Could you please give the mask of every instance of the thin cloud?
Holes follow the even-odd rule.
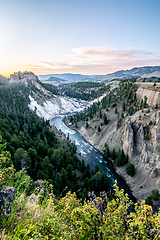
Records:
[[[138,50],[128,49],[122,50],[116,49],[112,47],[84,47],[80,48],[73,49],[74,55],[70,55],[65,61],[36,61],[38,63],[28,64],[24,67],[34,72],[37,74],[64,73],[68,72],[72,73],[93,74],[98,74],[98,75],[111,73],[119,70],[123,70],[130,69],[134,67],[149,66],[160,65],[160,56],[148,51],[142,50]]]
[[[76,54],[72,56],[75,58],[79,58],[86,59],[92,58],[99,59],[135,59],[140,57],[144,57],[148,56],[149,57],[154,56],[154,53],[142,50],[122,50],[116,49],[109,47],[84,47],[80,48],[74,48],[72,51]]]

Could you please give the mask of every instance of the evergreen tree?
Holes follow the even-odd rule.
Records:
[[[108,120],[106,114],[104,112],[104,124],[105,126],[108,122]]]
[[[100,126],[98,126],[98,132],[102,131],[101,130]]]
[[[124,101],[123,100],[122,109],[124,112],[126,110],[126,106]]]

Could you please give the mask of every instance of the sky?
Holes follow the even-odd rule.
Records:
[[[0,74],[4,76],[8,76],[14,72],[23,71],[31,71],[38,75],[43,74],[73,73],[77,74],[102,75],[114,72],[120,70],[130,69],[134,67],[151,66],[160,66],[160,0],[62,0],[0,0]]]

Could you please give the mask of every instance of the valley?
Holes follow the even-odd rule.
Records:
[[[0,228],[2,235],[6,233],[11,240],[15,236],[31,237],[43,236],[48,228],[45,223],[49,222],[52,229],[54,225],[61,229],[62,225],[66,230],[65,236],[69,236],[68,221],[72,214],[73,220],[70,226],[74,228],[75,223],[79,223],[80,216],[77,210],[85,214],[81,220],[85,227],[95,228],[97,221],[105,237],[107,229],[102,218],[111,219],[113,223],[117,217],[125,216],[121,222],[129,224],[125,230],[125,235],[132,234],[128,230],[130,222],[134,222],[131,206],[135,209],[136,213],[135,217],[139,222],[143,222],[139,216],[144,211],[148,211],[153,221],[146,236],[150,236],[154,228],[154,236],[157,236],[159,227],[159,214],[152,215],[152,208],[154,213],[158,212],[159,206],[159,185],[159,161],[160,157],[159,144],[160,115],[159,96],[159,82],[148,82],[143,79],[139,81],[135,78],[116,80],[105,83],[82,83],[70,84],[66,87],[70,90],[69,94],[63,89],[40,81],[37,76],[30,72],[19,72],[12,75],[7,79],[2,79],[0,86],[0,168],[0,213]],[[86,222],[86,216],[93,218],[94,213],[96,214],[93,223]],[[80,93],[78,98],[70,98],[74,90]],[[57,236],[57,231],[51,230],[51,236]],[[139,205],[130,202],[131,198],[135,203],[137,199]],[[71,213],[68,218],[66,214],[68,209]],[[58,231],[58,236],[62,236],[62,231]],[[12,222],[8,221],[8,216],[11,216]],[[145,205],[143,200],[152,207]],[[6,208],[3,207],[7,200]],[[36,217],[37,211],[40,218]],[[129,197],[123,193],[129,193]],[[82,233],[87,234],[85,229]],[[33,231],[28,230],[32,227]]]
[[[153,83],[140,84],[135,82],[133,85],[133,90],[136,94],[136,101],[127,105],[125,111],[122,110],[123,106],[123,102],[127,103],[127,97],[124,97],[121,101],[117,96],[116,105],[107,106],[107,111],[105,110],[106,106],[99,108],[102,110],[97,110],[96,114],[87,119],[77,120],[79,114],[72,118],[65,119],[65,123],[70,127],[77,130],[89,142],[97,149],[103,152],[106,143],[109,147],[111,153],[114,148],[117,153],[121,149],[123,149],[125,154],[128,154],[130,162],[134,164],[135,168],[135,174],[133,178],[126,173],[126,167],[124,166],[116,167],[116,171],[124,178],[130,187],[135,197],[140,201],[147,198],[149,194],[154,188],[158,188],[160,191],[160,148],[159,144],[160,130],[160,109],[159,88],[160,86],[158,82],[155,87]],[[140,109],[141,101],[145,98],[147,99],[147,103],[145,107]],[[128,110],[132,105],[134,109],[133,112],[129,115]],[[107,124],[104,124],[104,114],[106,115],[108,120]],[[100,105],[104,103],[104,98]],[[117,113],[114,112],[117,107]],[[84,113],[89,116],[87,112]],[[97,130],[99,126],[100,131]],[[139,106],[136,106],[138,102]],[[115,103],[115,98],[113,102]],[[155,203],[159,205],[160,203]]]
[[[83,100],[75,99],[60,95],[59,91],[62,92],[62,88],[57,88],[52,85],[48,85],[42,84],[34,75],[26,73],[28,74],[20,77],[13,75],[9,80],[8,85],[23,84],[26,86],[31,86],[31,91],[29,95],[30,102],[28,106],[32,111],[36,110],[37,115],[47,120],[51,120],[55,116],[67,114],[74,114],[64,119],[65,123],[71,128],[77,131],[92,145],[103,153],[105,144],[107,144],[111,152],[115,149],[116,154],[121,149],[123,149],[124,153],[129,156],[129,161],[134,164],[135,170],[135,175],[132,177],[126,173],[126,165],[122,166],[116,167],[116,171],[124,178],[131,189],[135,197],[140,201],[145,200],[153,189],[158,188],[160,191],[160,161],[159,163],[160,155],[159,137],[160,121],[159,105],[160,103],[160,83],[138,81],[137,83],[135,78],[131,79],[129,82],[125,80],[121,81],[114,81],[110,82],[105,85],[101,85],[105,91],[101,92],[102,96],[86,102]],[[69,85],[70,88],[73,87],[71,91],[76,91],[76,86],[83,90],[86,89],[86,84],[91,87],[92,91],[97,88],[98,85],[83,82]],[[80,98],[86,97],[85,92]],[[87,104],[91,106],[90,108],[86,108]],[[31,83],[26,80],[31,78]],[[110,154],[109,158],[114,162]],[[89,93],[89,89],[85,91]]]

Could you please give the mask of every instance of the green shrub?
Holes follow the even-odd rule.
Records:
[[[147,140],[147,131],[144,136],[144,140]]]
[[[155,109],[159,108],[158,107],[158,103],[155,104]]]
[[[135,172],[135,169],[134,164],[133,164],[129,162],[126,167],[126,171],[128,175],[133,176],[134,176]]]
[[[147,197],[145,201],[145,204],[152,206],[153,204],[152,200],[152,196],[151,195]]]
[[[154,127],[156,125],[156,121],[154,121],[153,123]]]
[[[152,189],[152,195],[151,195],[153,200],[157,201],[159,199],[160,193],[159,195],[159,190],[158,189],[154,189],[153,191]]]

